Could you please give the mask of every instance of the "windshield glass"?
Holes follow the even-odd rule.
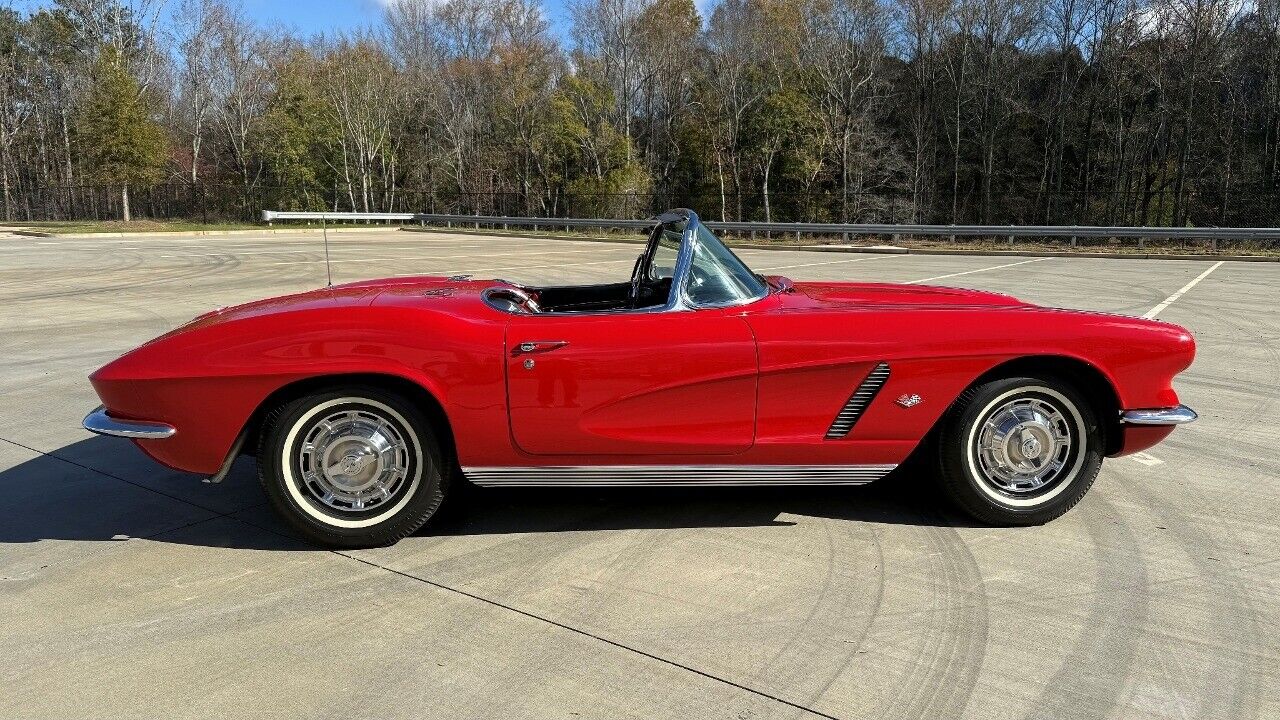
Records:
[[[686,295],[690,303],[701,306],[737,304],[762,297],[768,292],[764,282],[756,275],[710,231],[697,222],[695,233],[693,251],[685,288]]]
[[[680,226],[662,225],[648,270],[648,279],[652,281],[673,278],[681,243],[684,227],[682,223]]]

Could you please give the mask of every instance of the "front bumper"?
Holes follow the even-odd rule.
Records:
[[[99,406],[85,417],[82,424],[85,429],[97,434],[137,439],[162,439],[172,437],[177,430],[172,426],[161,422],[134,420],[123,420],[111,417],[103,406]]]
[[[1185,424],[1194,421],[1198,417],[1194,410],[1184,405],[1180,405],[1176,408],[1156,409],[1130,410],[1124,411],[1121,415],[1121,422],[1136,425],[1155,425],[1160,426]]]

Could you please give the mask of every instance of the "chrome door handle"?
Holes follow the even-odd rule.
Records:
[[[558,340],[551,341],[528,341],[520,343],[511,351],[512,358],[522,355],[546,352],[554,350],[568,345],[568,341]]]

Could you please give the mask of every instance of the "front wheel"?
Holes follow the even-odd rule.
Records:
[[[1080,501],[1095,479],[1102,462],[1102,439],[1096,416],[1088,403],[1070,384],[1054,378],[1015,377],[992,381],[966,390],[945,419],[938,445],[942,488],[957,506],[980,521],[995,525],[1038,525],[1060,516]]]
[[[327,547],[352,548],[392,544],[420,527],[433,515],[443,501],[445,473],[440,447],[430,422],[422,412],[401,397],[374,387],[355,386],[334,389],[293,400],[272,411],[264,420],[258,455],[259,478],[272,505],[288,524],[308,540]]]

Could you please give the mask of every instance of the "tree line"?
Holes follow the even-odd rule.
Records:
[[[1280,0],[719,0],[703,18],[691,0],[574,0],[567,35],[553,33],[538,0],[394,0],[368,28],[307,38],[251,22],[235,0],[183,0],[166,8],[151,0],[61,0],[32,12],[0,8],[0,181],[6,220],[152,215],[252,218],[261,208],[573,216],[643,216],[670,206],[692,206],[705,217],[730,220],[1163,225],[1275,225],[1280,218]]]

